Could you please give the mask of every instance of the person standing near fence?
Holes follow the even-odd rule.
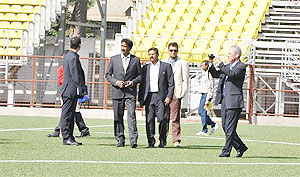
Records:
[[[81,47],[81,39],[78,37],[73,37],[70,41],[70,50],[66,52],[64,56],[63,67],[63,78],[62,92],[61,92],[63,103],[60,123],[63,141],[63,145],[73,145],[78,146],[83,144],[76,141],[73,135],[74,125],[74,118],[75,110],[77,102],[77,99],[82,97],[86,94],[84,89],[85,83],[85,78],[84,71],[82,67],[79,59],[79,55],[77,54]]]
[[[123,39],[121,42],[121,54],[111,57],[105,76],[108,81],[112,84],[112,97],[113,101],[114,121],[114,134],[117,141],[117,147],[125,147],[124,123],[123,116],[124,116],[125,104],[127,109],[127,118],[129,133],[130,143],[132,148],[137,148],[138,132],[136,118],[136,112],[135,114],[136,107],[137,85],[141,80],[142,74],[140,59],[134,55],[130,54],[130,50],[131,50],[133,46],[133,42],[129,39]]]
[[[145,106],[146,114],[146,130],[148,142],[148,148],[153,148],[155,144],[155,117],[157,117],[159,124],[159,140],[160,144],[157,146],[160,148],[164,148],[166,143],[166,123],[167,119],[165,114],[169,114],[169,105],[172,101],[174,89],[174,78],[172,68],[170,64],[163,62],[158,60],[159,53],[157,48],[153,47],[148,50],[149,57],[152,62],[142,67],[142,79],[139,90],[139,95],[138,100],[141,106]]]
[[[181,133],[180,118],[181,118],[180,114],[181,110],[181,101],[188,89],[189,75],[189,66],[188,62],[178,57],[178,44],[175,42],[169,44],[168,47],[170,57],[163,60],[161,61],[171,64],[174,75],[174,92],[172,100],[170,104],[170,110],[169,114],[166,114],[167,128],[166,132],[168,136],[170,118],[171,118],[172,124],[172,131],[173,143],[174,147],[181,147],[181,141],[180,137]]]
[[[222,126],[226,136],[226,142],[224,147],[222,151],[219,155],[219,157],[229,157],[233,146],[237,151],[236,157],[242,157],[244,153],[248,148],[242,141],[238,135],[236,131],[239,117],[243,107],[244,107],[243,92],[242,87],[244,82],[246,70],[247,65],[243,64],[240,60],[241,55],[241,51],[240,47],[236,46],[232,46],[229,51],[228,55],[228,59],[230,63],[225,65],[222,61],[218,66],[220,70],[217,71],[213,65],[209,69],[210,72],[215,73],[219,76],[219,81],[215,103],[216,105],[221,104],[221,108]]]
[[[75,116],[75,122],[78,128],[81,133],[80,137],[90,136],[89,129],[86,125],[82,117],[82,115],[80,111],[80,102],[82,101],[86,102],[88,98],[86,94],[83,99],[78,99],[77,104],[75,111],[74,118]],[[61,87],[63,83],[63,66],[60,66],[58,69],[58,82]],[[46,135],[49,137],[59,137],[60,133],[60,127],[58,124],[55,128],[53,133]]]
[[[218,129],[219,125],[211,120],[210,116],[208,116],[207,111],[206,109],[205,111],[205,106],[208,106],[212,99],[213,95],[213,79],[212,75],[208,72],[209,65],[209,61],[208,60],[204,60],[201,65],[201,69],[202,68],[204,72],[200,80],[200,89],[201,97],[199,106],[198,110],[198,114],[201,116],[202,126],[202,131],[201,131],[195,134],[198,135],[208,136],[208,127],[206,126],[210,125],[211,126],[211,130],[210,135],[211,135]]]

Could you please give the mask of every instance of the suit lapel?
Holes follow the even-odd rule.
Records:
[[[147,91],[151,88],[149,87],[150,85],[150,64],[149,64],[145,67],[147,67],[146,70],[147,68],[146,73],[146,89]]]
[[[122,59],[121,55],[119,55],[118,60],[118,62],[117,62],[120,67],[121,71],[121,73],[123,76],[124,78],[125,76],[125,74],[123,66]]]
[[[175,71],[179,68],[180,68],[181,63],[180,59],[177,59],[177,60],[174,65],[173,69],[173,73],[175,73]]]
[[[162,62],[160,62],[159,70],[158,81],[159,84],[159,81],[161,77],[163,70],[162,66]]]
[[[136,56],[130,55],[130,58],[126,71],[125,75],[126,74],[129,68],[132,64],[133,62],[133,58]]]

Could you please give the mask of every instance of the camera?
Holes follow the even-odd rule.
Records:
[[[123,87],[125,87],[127,85],[127,81],[124,81],[123,83]]]

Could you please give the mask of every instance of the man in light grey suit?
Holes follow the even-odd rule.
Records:
[[[244,107],[243,94],[242,86],[243,86],[246,70],[247,65],[244,64],[239,60],[241,55],[241,49],[237,46],[232,46],[229,51],[228,55],[228,59],[230,63],[225,65],[224,65],[222,61],[219,65],[220,70],[218,72],[213,65],[209,68],[209,72],[215,77],[219,76],[219,83],[216,96],[215,103],[216,105],[221,104],[221,108],[222,126],[226,136],[226,142],[224,147],[219,157],[230,157],[232,146],[238,151],[236,157],[242,157],[244,152],[249,148],[245,145],[239,137],[236,131],[238,120],[243,107]]]
[[[125,147],[124,123],[123,119],[125,106],[125,104],[128,112],[127,117],[129,133],[131,147],[136,149],[137,145],[138,133],[136,119],[136,112],[135,114],[136,107],[137,85],[141,80],[142,74],[141,66],[139,58],[129,53],[134,43],[129,39],[123,39],[121,42],[121,54],[111,57],[105,76],[108,81],[112,84],[112,93],[114,116],[114,131],[115,137],[117,141],[117,147]]]
[[[157,117],[159,124],[159,138],[160,144],[157,146],[160,148],[164,148],[166,140],[166,118],[165,114],[168,114],[169,110],[169,105],[173,97],[174,87],[174,78],[171,65],[167,63],[158,60],[159,52],[158,54],[158,49],[153,47],[148,50],[149,57],[152,62],[146,65],[142,68],[142,79],[139,90],[139,95],[138,100],[141,106],[145,106],[146,114],[146,128],[148,143],[148,148],[153,148],[155,143],[155,117]]]

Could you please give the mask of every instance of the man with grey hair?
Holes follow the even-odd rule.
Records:
[[[247,65],[243,64],[240,60],[241,55],[241,51],[240,47],[236,46],[232,46],[229,51],[228,56],[228,61],[231,63],[224,65],[223,61],[218,66],[220,70],[216,70],[213,65],[209,68],[209,72],[216,73],[220,80],[219,81],[216,98],[215,101],[215,105],[221,104],[221,108],[222,126],[226,136],[226,142],[224,147],[219,157],[230,157],[232,146],[238,151],[236,157],[242,157],[244,153],[248,148],[242,141],[239,137],[236,131],[237,127],[238,120],[243,107],[244,107],[243,94],[242,86],[243,86],[246,70]]]

